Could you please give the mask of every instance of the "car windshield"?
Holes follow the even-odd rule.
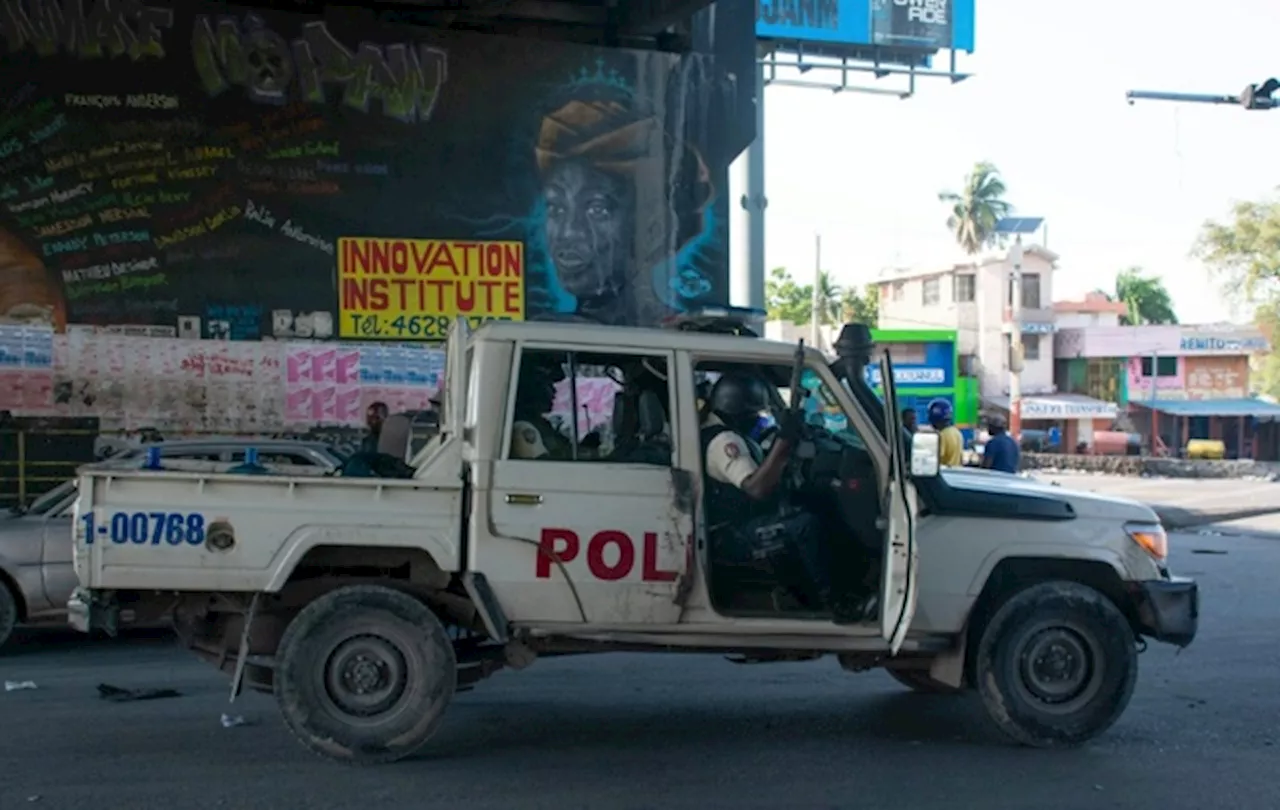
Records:
[[[76,488],[77,479],[70,479],[43,494],[34,501],[25,512],[30,515],[44,515],[57,506]]]

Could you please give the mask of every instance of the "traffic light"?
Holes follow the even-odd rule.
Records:
[[[1241,93],[1239,97],[1240,103],[1246,110],[1263,110],[1272,109],[1280,106],[1280,100],[1271,98],[1274,92],[1280,88],[1280,81],[1273,77],[1260,84],[1250,84]]]

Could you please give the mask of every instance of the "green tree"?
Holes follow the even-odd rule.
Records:
[[[1227,222],[1205,221],[1191,252],[1223,283],[1223,290],[1229,300],[1253,308],[1256,325],[1274,342],[1280,326],[1280,199],[1273,198],[1239,202],[1234,207]],[[1255,387],[1263,393],[1280,398],[1280,353],[1273,351],[1266,356]]]
[[[798,285],[783,266],[772,269],[766,283],[766,306],[769,319],[790,321],[799,324],[808,323],[810,319],[812,287]]]
[[[1280,200],[1273,199],[1253,202],[1241,202],[1234,205],[1230,222],[1221,223],[1210,220],[1204,223],[1192,251],[1212,272],[1224,282],[1225,292],[1239,303],[1270,303],[1280,297]]]
[[[820,321],[824,326],[847,322],[851,313],[859,320],[874,324],[878,316],[878,288],[871,284],[860,294],[856,288],[844,288],[835,283],[830,273],[823,271],[818,276],[818,307]],[[785,268],[778,267],[772,270],[766,282],[766,302],[769,319],[789,321],[798,325],[810,324],[814,305],[812,284],[800,285],[792,278]]]
[[[939,201],[950,206],[950,213],[946,222],[948,229],[952,231],[958,245],[970,256],[975,256],[985,248],[1002,243],[1001,237],[995,232],[996,223],[1012,211],[1012,206],[1004,199],[1007,189],[994,164],[985,161],[977,163],[967,177],[961,191],[943,191],[938,194]]]
[[[842,323],[856,322],[863,323],[872,328],[878,328],[879,302],[879,286],[875,284],[866,284],[860,294],[856,288],[852,287],[846,289],[842,300],[841,319]]]
[[[1108,296],[1112,300],[1124,303],[1129,310],[1121,319],[1122,324],[1129,325],[1160,324],[1178,324],[1178,319],[1173,309],[1171,297],[1160,278],[1146,275],[1140,267],[1130,267],[1116,275],[1114,293]]]

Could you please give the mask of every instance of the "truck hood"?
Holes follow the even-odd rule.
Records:
[[[1122,521],[1159,522],[1159,518],[1150,506],[1129,498],[1105,495],[1062,487],[1038,479],[973,468],[947,468],[941,474],[947,485],[958,494],[969,492],[1011,497],[1015,500],[1037,501],[1050,500],[1068,504],[1078,517],[1111,519]]]

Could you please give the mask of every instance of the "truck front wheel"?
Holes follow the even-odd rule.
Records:
[[[456,658],[444,626],[422,602],[401,592],[381,586],[360,585],[340,588],[321,596],[304,608],[288,626],[277,649],[274,689],[285,722],[296,737],[311,750],[325,757],[360,764],[388,762],[407,756],[423,745],[438,728],[456,689]]]
[[[997,610],[982,632],[973,663],[975,680],[988,714],[1004,734],[1025,745],[1046,748],[1079,745],[1106,731],[1126,709],[1135,685],[1138,667],[1134,633],[1124,615],[1106,596],[1087,586],[1067,581],[1052,581],[1032,586],[1012,596]]]

